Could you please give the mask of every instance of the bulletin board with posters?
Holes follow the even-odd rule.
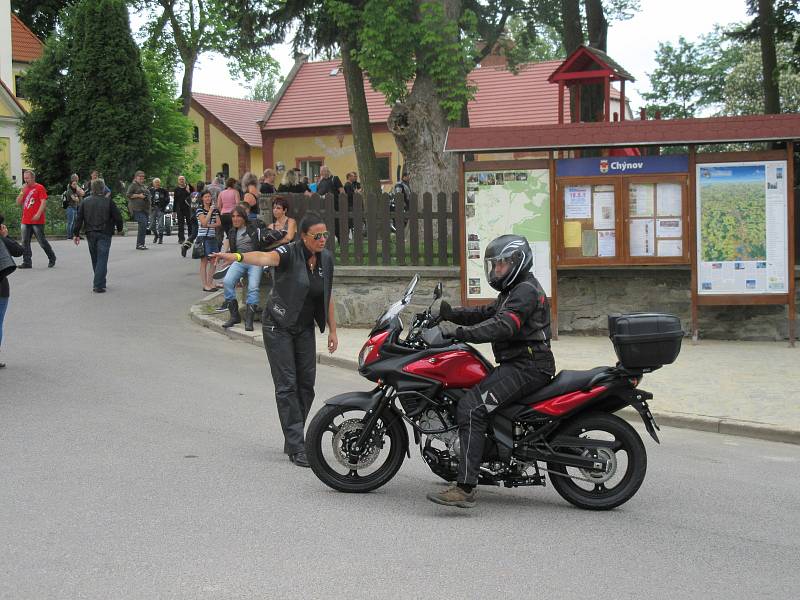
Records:
[[[550,185],[549,160],[521,160],[516,161],[478,161],[463,163],[463,232],[464,248],[462,268],[462,299],[465,305],[482,304],[497,297],[498,292],[489,285],[486,277],[483,258],[486,247],[493,239],[506,234],[517,234],[526,236],[532,251],[534,262],[531,270],[549,297],[552,290],[551,252]]]
[[[679,264],[690,264],[689,244],[688,177],[688,157],[684,155],[664,156],[609,157],[556,160],[557,193],[556,198],[556,261],[559,266],[599,266]]]
[[[709,155],[696,155],[694,174],[694,209],[696,216],[696,240],[692,288],[693,338],[698,338],[697,305],[787,304],[788,310],[790,344],[794,341],[795,286],[794,271],[794,241],[793,237],[794,203],[788,200],[789,181],[793,180],[791,156],[779,150],[760,153]]]

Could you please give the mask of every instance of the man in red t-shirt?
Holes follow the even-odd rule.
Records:
[[[16,200],[17,204],[23,207],[21,230],[23,246],[23,261],[19,268],[32,268],[31,238],[35,235],[39,244],[46,254],[49,260],[48,267],[55,266],[56,256],[45,236],[44,228],[47,193],[44,187],[40,184],[36,183],[34,171],[24,170],[23,177],[25,184]]]

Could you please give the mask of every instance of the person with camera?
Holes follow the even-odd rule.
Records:
[[[183,231],[185,226],[189,238],[193,238],[192,213],[191,206],[194,189],[186,180],[185,176],[180,175],[173,193],[174,199],[173,209],[177,217],[178,239],[178,243],[183,244],[186,238]]]
[[[129,212],[138,225],[136,247],[137,250],[147,250],[145,243],[147,224],[148,220],[149,194],[144,182],[145,176],[144,172],[140,170],[135,173],[134,181],[128,187],[126,193],[128,204]]]
[[[78,174],[72,174],[68,185],[62,196],[62,206],[65,210],[66,220],[66,235],[69,240],[73,237],[73,229],[79,205],[81,200],[85,195],[84,191],[80,186],[78,182],[79,178]]]

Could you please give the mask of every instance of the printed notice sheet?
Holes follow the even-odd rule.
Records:
[[[592,218],[592,199],[591,186],[570,186],[565,189],[564,200],[565,204],[564,219],[588,219]]]
[[[653,219],[631,219],[630,224],[630,252],[631,256],[655,256],[655,230]]]
[[[615,230],[602,230],[597,231],[598,243],[598,257],[614,257],[616,254],[616,249]]]
[[[613,189],[610,191],[599,191],[595,190],[593,197],[593,229],[611,229],[615,227],[615,199]]]

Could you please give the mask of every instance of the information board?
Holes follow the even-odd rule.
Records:
[[[696,180],[697,238],[697,294],[702,295],[720,295],[787,294],[790,288],[788,262],[787,161],[759,161],[704,164],[697,165]]]
[[[471,171],[465,173],[465,215],[466,297],[470,299],[495,298],[498,292],[490,287],[486,279],[483,261],[485,248],[496,237],[511,233],[525,236],[531,247],[534,259],[532,271],[549,297],[551,293],[550,197],[549,173],[547,169],[511,170],[493,171]]]

